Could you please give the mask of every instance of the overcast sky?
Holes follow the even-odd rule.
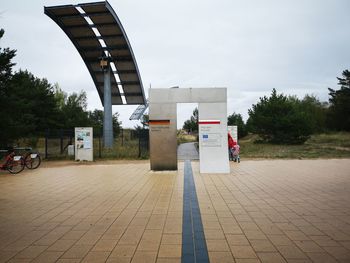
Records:
[[[110,3],[119,17],[125,29],[137,60],[146,95],[150,86],[154,88],[168,88],[176,85],[181,88],[194,87],[228,87],[228,114],[234,112],[241,113],[246,120],[248,110],[262,95],[269,95],[274,87],[279,92],[302,97],[306,94],[313,94],[323,101],[328,101],[327,87],[337,88],[337,78],[344,69],[350,69],[350,0],[253,0],[249,1],[227,0],[178,0],[174,1],[154,0],[142,1],[120,0],[111,0]],[[0,27],[5,29],[5,34],[0,43],[1,47],[17,48],[16,69],[27,69],[38,77],[47,78],[50,83],[58,83],[63,90],[69,93],[83,90],[87,92],[89,109],[102,108],[96,89],[86,67],[75,48],[63,31],[42,11],[44,6],[81,3],[83,1],[40,1],[0,0]],[[118,111],[124,127],[134,127],[138,122],[128,120],[136,106],[113,106],[113,112]],[[178,127],[191,115],[194,105],[181,104],[178,108]]]

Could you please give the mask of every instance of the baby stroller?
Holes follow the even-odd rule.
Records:
[[[240,147],[237,143],[235,146],[230,149],[230,160],[234,160],[232,161],[240,163],[240,157],[239,155],[240,151]]]

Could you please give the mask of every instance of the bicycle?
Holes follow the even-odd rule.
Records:
[[[10,173],[15,174],[19,173],[24,170],[25,165],[23,157],[19,155],[16,155],[14,149],[11,149],[7,150],[1,150],[1,152],[6,152],[5,161],[3,164],[0,164],[0,170],[8,170]]]
[[[32,152],[30,148],[30,151],[25,153],[23,157],[24,159],[25,166],[29,169],[35,169],[39,167],[41,163],[41,158],[39,154],[40,153]]]
[[[39,153],[37,152],[33,152],[31,147],[14,147],[14,150],[17,152],[21,152],[25,151],[25,152],[21,154],[23,158],[25,165],[28,169],[35,169],[39,167],[41,163],[41,158]]]

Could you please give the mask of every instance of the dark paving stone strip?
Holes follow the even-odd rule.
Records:
[[[186,159],[185,163],[184,174],[184,183],[183,206],[182,248],[182,263],[195,263],[193,262],[209,263],[209,259],[200,212],[192,170],[190,161]]]

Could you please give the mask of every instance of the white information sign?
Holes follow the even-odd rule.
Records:
[[[202,136],[202,146],[205,147],[221,147],[222,144],[221,135],[220,133],[203,133]]]
[[[91,127],[76,127],[75,130],[75,160],[86,161],[93,161],[93,128]]]

